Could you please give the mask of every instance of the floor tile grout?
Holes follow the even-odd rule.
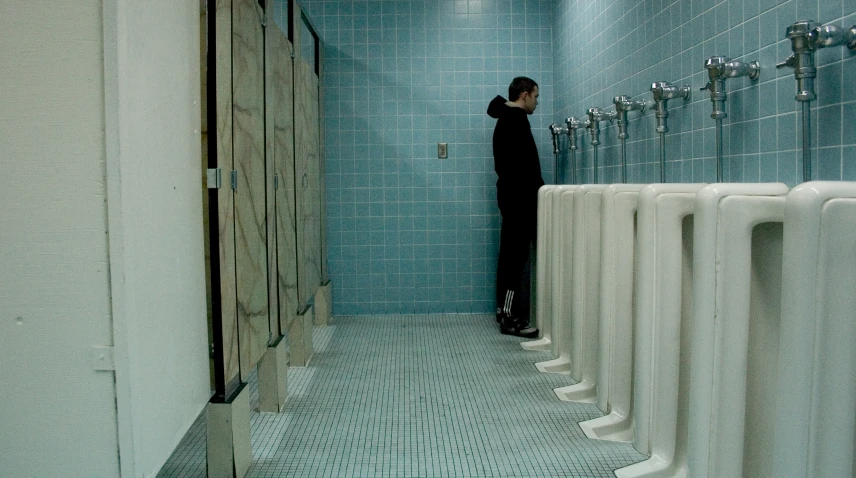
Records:
[[[551,389],[571,384],[569,376],[539,373],[532,364],[551,358],[547,353],[524,351],[519,345],[520,339],[499,334],[492,314],[428,314],[400,316],[336,316],[334,325],[313,331],[316,353],[308,367],[288,369],[290,398],[282,414],[258,413],[258,387],[256,374],[250,375],[253,457],[249,477],[613,477],[613,470],[644,459],[628,444],[587,439],[576,423],[603,415],[593,404],[560,403]],[[163,478],[205,476],[205,430],[204,415],[196,422],[158,476]]]

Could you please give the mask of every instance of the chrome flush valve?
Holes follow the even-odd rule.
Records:
[[[627,112],[637,110],[641,113],[644,113],[646,106],[645,102],[641,100],[634,101],[625,95],[622,95],[614,97],[613,101],[616,111],[616,115],[618,119],[619,139],[626,139],[628,136],[626,130],[628,123],[627,116]]]
[[[587,110],[587,112],[589,123],[586,127],[590,130],[592,139],[591,144],[596,146],[600,144],[599,137],[600,131],[599,122],[604,120],[612,122],[616,115],[614,112],[605,112],[596,107],[592,107]]]
[[[576,130],[580,128],[587,128],[590,121],[586,118],[567,117],[565,121],[568,135],[569,139],[569,148],[572,150],[577,150],[578,148],[576,138]]]
[[[787,27],[786,32],[786,37],[791,40],[793,53],[784,61],[776,65],[777,69],[789,67],[794,69],[794,75],[797,81],[797,87],[796,100],[803,102],[815,100],[816,96],[814,89],[814,79],[817,73],[814,63],[814,43],[810,38],[811,33],[817,25],[812,21],[799,21]]]
[[[657,119],[657,124],[656,133],[665,133],[669,131],[667,124],[667,119],[669,115],[667,108],[668,99],[683,98],[685,101],[690,99],[691,92],[691,88],[688,84],[682,87],[676,87],[666,82],[654,82],[650,89],[654,98],[656,110],[655,115]]]
[[[726,57],[718,56],[708,58],[705,63],[705,67],[708,71],[709,77],[709,81],[705,87],[700,88],[701,91],[709,90],[712,103],[713,103],[713,110],[711,117],[715,119],[721,119],[728,116],[724,109],[724,103],[726,99],[725,80],[734,77],[748,76],[752,80],[757,80],[760,75],[760,66],[757,61],[753,61],[747,64],[739,61],[731,60]]]
[[[556,123],[552,123],[549,127],[552,136],[553,150],[553,154],[559,154],[559,135],[567,132],[567,128]]]
[[[831,25],[820,25],[810,20],[803,20],[793,24],[786,29],[786,38],[791,39],[793,53],[784,61],[777,64],[777,68],[789,67],[794,69],[794,75],[797,82],[797,92],[795,96],[797,101],[806,102],[814,100],[816,96],[814,89],[814,80],[817,72],[814,62],[814,53],[817,49],[835,46],[845,46],[852,50],[856,50],[856,25],[846,29]]]

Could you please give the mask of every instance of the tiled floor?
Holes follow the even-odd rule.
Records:
[[[522,339],[499,335],[492,315],[433,315],[337,317],[333,326],[315,330],[316,354],[307,368],[289,369],[290,398],[282,414],[259,413],[255,377],[251,377],[253,462],[248,477],[613,477],[613,470],[644,459],[630,445],[587,439],[576,423],[602,415],[593,404],[560,403],[551,389],[571,383],[569,377],[538,373],[532,363],[551,358],[547,354],[524,351],[518,344]],[[205,477],[205,425],[202,417],[193,427],[158,476],[163,477]]]

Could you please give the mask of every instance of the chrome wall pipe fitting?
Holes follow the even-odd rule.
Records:
[[[640,113],[644,113],[646,106],[645,102],[640,100],[632,101],[628,95],[620,95],[613,98],[613,102],[615,109],[615,116],[618,121],[618,128],[619,132],[618,137],[621,141],[621,166],[620,170],[622,183],[626,183],[627,176],[626,141],[628,137],[627,130],[628,123],[627,115],[629,111],[640,111]]]
[[[802,102],[813,101],[816,97],[814,86],[814,80],[816,76],[816,68],[814,62],[815,43],[811,38],[811,33],[817,25],[812,21],[800,21],[786,27],[786,38],[791,41],[793,53],[784,61],[777,64],[776,69],[787,67],[793,68],[797,84],[796,100]]]
[[[565,120],[569,142],[569,146],[570,150],[574,151],[578,149],[577,143],[576,130],[580,128],[587,128],[589,124],[588,118],[583,118],[569,117]]]
[[[777,68],[789,67],[794,69],[794,74],[797,81],[797,87],[796,100],[802,102],[815,100],[814,79],[816,75],[816,69],[814,61],[814,53],[817,49],[835,46],[846,46],[852,50],[856,50],[856,26],[846,29],[831,25],[820,25],[810,20],[803,20],[786,27],[786,38],[791,41],[793,53],[784,61],[777,64]]]
[[[790,40],[793,53],[784,61],[777,64],[777,68],[789,67],[793,69],[797,84],[796,101],[802,103],[803,180],[811,181],[811,119],[810,102],[816,98],[814,83],[817,73],[814,58],[814,53],[817,49],[838,46],[845,46],[852,50],[856,50],[856,25],[846,29],[832,25],[820,25],[810,20],[803,20],[786,27],[786,38]]]
[[[669,115],[667,107],[668,100],[677,98],[681,98],[686,101],[690,99],[691,91],[691,87],[687,85],[680,87],[673,86],[667,82],[654,82],[651,86],[650,90],[653,96],[655,104],[655,116],[657,120],[657,124],[656,131],[659,135],[660,151],[659,159],[660,169],[660,183],[666,183],[665,170],[665,133],[669,131],[667,121]]]
[[[589,123],[587,126],[591,133],[591,143],[594,147],[600,144],[599,137],[600,132],[599,123],[601,121],[608,121],[612,122],[616,118],[616,113],[603,111],[599,108],[595,107],[590,107],[587,112]]]
[[[690,99],[691,93],[691,87],[687,85],[680,87],[673,86],[667,82],[654,82],[650,89],[653,95],[655,106],[655,116],[657,120],[656,133],[664,133],[668,132],[667,119],[669,115],[667,107],[668,100],[677,98],[681,98],[686,101]]]
[[[747,76],[752,80],[757,80],[760,75],[760,65],[757,61],[753,61],[747,64],[739,61],[731,60],[726,57],[720,56],[714,56],[706,60],[704,67],[708,70],[709,81],[705,87],[700,88],[701,91],[708,90],[713,104],[713,110],[711,117],[715,119],[721,119],[727,117],[724,105],[727,94],[725,88],[725,80],[729,78]]]
[[[851,50],[856,50],[856,25],[852,26],[848,28],[844,28],[832,25],[815,26],[810,33],[810,41],[814,44],[816,48],[823,48],[835,46],[845,46]]]
[[[760,75],[760,65],[756,60],[747,64],[739,61],[734,61],[722,56],[709,57],[704,66],[708,70],[709,82],[700,91],[709,90],[713,109],[711,116],[715,121],[716,170],[717,182],[722,182],[723,176],[723,148],[722,121],[727,115],[725,108],[725,102],[727,95],[725,88],[725,80],[729,78],[747,76],[752,80],[757,80]]]
[[[559,153],[560,155],[559,141],[560,135],[567,133],[567,127],[554,123],[549,126],[552,137],[554,160],[554,176],[556,185],[562,183],[559,172]]]
[[[569,140],[570,157],[569,158],[571,177],[570,176],[571,184],[577,184],[576,173],[576,152],[578,149],[577,142],[576,129],[588,127],[589,122],[588,118],[567,117],[565,121],[566,125],[566,130]]]
[[[618,123],[619,134],[618,139],[627,139],[628,135],[626,130],[629,123],[627,117],[627,113],[631,111],[640,111],[640,113],[644,113],[646,108],[645,102],[641,100],[631,100],[629,96],[623,95],[613,97],[613,103],[615,107],[615,112]]]
[[[596,107],[592,107],[587,110],[588,122],[587,128],[589,128],[591,135],[592,152],[593,172],[593,183],[598,185],[598,149],[597,147],[600,143],[599,138],[600,130],[599,125],[600,121],[608,121],[612,122],[616,116],[616,112],[606,112]]]
[[[567,127],[559,125],[560,124],[554,123],[548,126],[552,136],[553,150],[553,154],[559,154],[559,135],[568,133]]]

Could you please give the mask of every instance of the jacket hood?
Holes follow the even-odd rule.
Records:
[[[525,114],[523,109],[515,107],[511,107],[506,104],[507,100],[501,96],[497,95],[489,104],[487,111],[487,114],[493,118],[497,119],[506,115],[519,112]]]

